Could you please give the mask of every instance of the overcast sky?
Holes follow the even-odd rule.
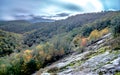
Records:
[[[67,14],[85,13],[88,12],[98,12],[104,10],[120,10],[120,0],[0,0],[0,20],[8,20],[23,19],[23,18],[25,19],[29,19],[33,17],[34,16],[44,16],[46,18],[45,16],[48,16],[52,18],[53,15],[55,17],[58,16],[64,17],[68,15]]]

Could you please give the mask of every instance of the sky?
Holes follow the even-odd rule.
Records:
[[[115,11],[116,10],[120,10],[120,0],[0,0],[0,20],[11,20],[28,19],[32,19],[34,17],[40,17],[54,19],[60,19],[65,18],[71,15],[82,13],[95,12],[106,11],[111,10]]]

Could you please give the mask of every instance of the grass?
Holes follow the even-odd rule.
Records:
[[[115,75],[120,75],[120,72],[116,72]]]
[[[120,54],[120,50],[116,50],[112,52],[115,54],[116,55]]]
[[[92,51],[86,55],[85,55],[83,59],[76,61],[72,62],[69,64],[59,69],[62,70],[67,69],[69,67],[73,67],[75,65],[79,66],[87,60],[95,56],[103,53],[107,51],[108,50],[110,50],[108,48],[110,47],[106,46],[104,47],[103,47],[99,49],[95,52],[96,51]]]
[[[116,55],[120,54],[120,51],[118,50],[113,51],[110,49],[109,46],[105,46],[103,47],[102,47],[96,51],[92,51],[84,56],[84,58],[80,60],[72,62],[69,64],[61,68],[59,68],[55,67],[48,70],[49,73],[53,73],[60,72],[68,68],[68,67],[72,67],[79,66],[87,60],[91,58],[100,54],[102,54],[106,52],[106,51],[110,51],[108,52],[112,51],[111,54],[112,53]],[[95,70],[99,68],[100,66],[105,65],[101,63],[101,64],[96,67]],[[108,62],[106,62],[106,64],[110,64],[112,62],[110,61]],[[102,75],[101,72],[100,75]],[[120,75],[119,73],[118,75]]]
[[[95,52],[94,52],[87,57],[90,58],[100,54],[102,54],[109,50],[110,52],[109,46],[106,46],[102,47]]]
[[[77,61],[71,62],[71,63],[59,69],[59,71],[62,71],[68,68],[69,67],[80,66],[84,61],[79,60]]]
[[[52,67],[54,68],[50,68],[47,72],[51,73],[55,73],[59,71],[59,68],[57,67]]]

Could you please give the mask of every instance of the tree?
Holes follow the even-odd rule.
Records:
[[[108,27],[103,29],[100,31],[101,36],[107,34],[109,32],[109,28]]]
[[[23,55],[24,59],[25,62],[29,62],[32,58],[33,57],[32,54],[32,50],[25,50]]]
[[[82,37],[81,46],[82,47],[86,46],[87,44],[87,40],[88,42],[87,38]]]
[[[115,18],[111,21],[112,26],[112,30],[113,34],[115,37],[120,35],[120,16],[119,16]]]
[[[89,36],[89,35],[93,30],[94,27],[90,26],[83,26],[82,29],[82,36],[86,37]]]
[[[88,39],[92,41],[96,40],[100,37],[99,32],[99,31],[95,29],[95,30],[92,31],[89,36]]]

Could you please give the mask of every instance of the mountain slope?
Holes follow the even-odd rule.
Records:
[[[1,30],[0,31],[0,57],[3,56],[8,55],[14,52],[14,51],[18,51],[21,50],[22,46],[22,35],[14,33],[8,32]]]
[[[68,19],[52,22],[54,23],[36,23],[35,25],[41,26],[40,28],[31,33],[25,36],[27,37],[24,39],[24,43],[28,45],[28,46],[32,46],[33,44],[37,44],[42,43],[48,41],[48,39],[52,38],[53,36],[59,34],[57,35],[64,33],[68,33],[76,28],[77,28],[82,31],[84,31],[83,33],[81,33],[85,36],[84,34],[89,34],[92,30],[96,29],[100,29],[101,27],[101,29],[107,27],[108,25],[112,25],[111,24],[112,19],[118,15],[120,15],[120,14],[117,10],[117,12],[108,12],[94,13],[82,14],[70,17]],[[89,32],[89,33],[87,33],[88,31],[87,30],[89,30]],[[84,28],[80,28],[82,27],[84,26]],[[86,29],[87,27],[88,29]],[[85,33],[85,30],[86,30],[86,31]],[[93,26],[95,27],[92,27]]]
[[[26,21],[20,20],[16,21],[0,22],[0,29],[7,31],[18,33],[24,34],[25,38],[24,39],[24,44],[29,46],[30,47],[35,44],[43,43],[50,40],[47,39],[50,39],[54,37],[54,35],[57,35],[71,32],[72,30],[77,31],[73,36],[75,36],[79,32],[84,31],[84,32],[80,33],[84,36],[88,36],[91,31],[95,29],[98,29],[108,27],[106,26],[111,25],[112,19],[118,15],[120,15],[119,12],[120,11],[108,11],[106,12],[90,13],[80,14],[73,16],[70,17],[64,20],[60,20],[53,22],[45,22],[35,23],[33,24]],[[81,31],[78,31],[80,28]],[[77,28],[78,30],[76,30]],[[93,26],[95,27],[92,27]]]
[[[109,33],[101,37],[102,39],[98,41],[95,43],[94,43],[87,47],[87,48],[88,49],[84,51],[86,52],[81,53],[77,52],[73,53],[70,55],[62,59],[57,62],[56,62],[51,65],[46,67],[47,68],[41,69],[36,73],[32,75],[39,75],[43,74],[42,75],[46,74],[49,75],[53,74],[62,75],[107,75],[105,74],[110,75],[112,75],[118,73],[116,72],[120,70],[119,66],[120,68],[120,56],[119,58],[120,54],[120,50],[114,49],[112,51],[110,42],[113,43],[120,43],[120,41],[117,40],[120,40],[120,37],[119,37],[115,39],[112,38],[111,33]],[[94,49],[89,49],[92,48]],[[83,48],[85,49],[87,49],[85,48]],[[118,46],[119,48],[119,45]]]

